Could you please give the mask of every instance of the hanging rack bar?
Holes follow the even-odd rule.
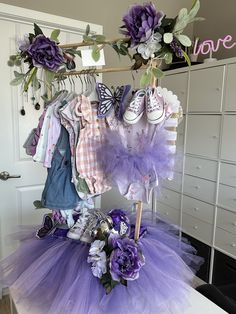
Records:
[[[56,76],[58,77],[65,76],[69,76],[85,74],[96,74],[101,73],[118,72],[133,71],[137,71],[131,68],[133,67],[118,67],[116,68],[112,68],[90,69],[86,69],[78,71],[73,71],[62,73],[57,73]],[[139,70],[144,70],[148,68],[148,66],[143,66],[138,69]]]
[[[68,44],[64,44],[58,46],[61,48],[75,48],[88,46],[92,46],[93,44],[92,40],[90,43],[86,42],[74,43]],[[100,45],[107,44],[112,44],[118,42],[118,41],[127,42],[131,39],[129,38],[115,38],[117,39],[109,40],[105,40],[98,43],[99,45],[102,44]]]

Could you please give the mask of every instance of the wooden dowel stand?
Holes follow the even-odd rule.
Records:
[[[136,204],[136,215],[135,232],[134,239],[136,242],[139,238],[140,230],[142,215],[143,205],[142,201],[138,201]]]

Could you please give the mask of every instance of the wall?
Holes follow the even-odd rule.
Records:
[[[145,1],[133,0],[96,0],[98,1],[90,0],[83,1],[75,0],[66,1],[60,0],[42,0],[38,1],[26,0],[3,0],[4,3],[53,14],[102,25],[104,26],[104,34],[109,38],[114,38],[119,37],[119,28],[122,24],[122,17],[126,12],[129,6],[135,3],[142,3]],[[170,0],[153,0],[157,8],[165,12],[168,17],[172,17],[176,16],[180,8],[185,7],[191,8],[192,0],[180,0],[176,1]],[[103,76],[104,83],[110,86],[128,83],[132,83],[132,77],[131,73],[120,73],[114,74],[110,73]],[[119,193],[113,190],[105,194],[102,199],[102,207],[105,208],[112,206],[122,206],[121,202],[125,205],[124,198],[119,195]],[[105,53],[107,66],[123,66],[131,64],[127,56],[120,60],[111,48],[107,48]],[[139,78],[135,73],[136,88],[138,86]],[[188,30],[189,34],[193,33],[191,26]]]
[[[219,0],[210,0],[204,1],[202,0],[199,15],[205,18],[206,20],[202,22],[194,24],[194,35],[200,37],[201,40],[208,39],[216,40],[223,37],[229,33],[233,38],[236,42],[236,21],[235,17],[236,7],[236,0],[229,0],[225,1]],[[233,49],[227,50],[222,48],[216,53],[212,56],[218,59],[223,59],[232,57],[236,57],[236,45]]]

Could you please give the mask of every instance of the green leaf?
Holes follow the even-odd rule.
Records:
[[[195,0],[192,7],[189,12],[188,17],[189,15],[189,20],[191,21],[197,14],[200,8],[200,2],[199,0]]]
[[[58,37],[60,33],[60,29],[54,29],[51,34],[50,39],[58,43],[59,41],[58,42]]]
[[[90,32],[90,26],[91,25],[87,24],[85,32],[85,35],[88,36]]]
[[[164,76],[164,72],[159,68],[152,68],[152,73],[154,76],[155,77],[158,79]]]
[[[185,19],[188,15],[188,10],[186,8],[182,8],[179,12],[177,19],[177,22],[183,20],[181,19]]]
[[[56,73],[52,71],[49,70],[45,70],[45,75],[46,83],[50,86],[55,77],[55,75]]]
[[[14,65],[14,61],[10,60],[8,60],[7,64],[9,67],[13,67]]]
[[[186,17],[180,21],[177,22],[174,28],[173,33],[178,33],[182,32],[187,25],[188,25],[189,21],[188,17]]]
[[[23,77],[26,75],[23,73],[19,73],[21,72],[14,71],[14,74],[16,78],[19,77]]]
[[[15,61],[17,57],[17,55],[10,55],[10,58],[9,59],[13,61]]]
[[[171,64],[173,59],[173,54],[171,52],[167,52],[166,54],[165,52],[164,59],[166,64]]]
[[[38,34],[43,34],[43,33],[40,27],[35,23],[34,24],[34,28],[35,36],[40,35]]]
[[[92,57],[95,62],[97,62],[100,58],[100,51],[97,45],[94,45],[92,49]]]
[[[87,43],[94,43],[94,38],[93,40],[90,36],[84,35],[83,36],[83,41]]]
[[[191,67],[191,62],[189,57],[185,51],[183,50],[181,50],[184,57],[189,67],[190,65]]]
[[[166,44],[170,44],[173,40],[173,34],[171,33],[165,33],[163,37],[163,39]]]
[[[93,38],[94,38],[96,42],[100,43],[105,41],[106,39],[107,38],[103,35],[93,35],[92,39]]]
[[[141,88],[143,88],[147,86],[149,84],[150,84],[152,77],[152,72],[150,70],[146,70],[142,75],[140,80],[140,84]]]
[[[190,47],[192,44],[192,43],[189,37],[185,35],[179,34],[179,35],[177,34],[175,35],[176,37],[182,45],[186,47]]]
[[[22,77],[23,76],[19,77],[15,77],[10,83],[11,86],[16,86],[21,84],[24,80],[24,76]]]
[[[28,88],[34,77],[37,73],[38,68],[35,67],[30,70],[28,79],[24,85],[24,92],[27,92],[28,90]]]
[[[35,91],[36,90],[40,89],[41,85],[36,75],[33,77],[32,84],[33,87]]]

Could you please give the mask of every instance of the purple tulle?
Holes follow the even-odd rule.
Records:
[[[136,137],[133,141],[131,148],[117,131],[107,131],[105,138],[104,144],[98,148],[97,153],[98,158],[102,170],[113,186],[120,188],[120,182],[124,181],[131,183],[138,182],[143,183],[145,179],[149,177],[151,181],[153,176],[157,176],[157,179],[165,179],[170,177],[174,166],[174,156],[171,152],[170,145],[167,145],[167,136],[165,128],[160,128],[154,135],[153,139],[152,139],[144,134],[138,135]]]
[[[9,287],[14,294],[16,302],[24,304],[29,313],[52,314],[124,314],[136,313],[141,314],[164,313],[183,313],[188,304],[188,298],[190,290],[190,284],[194,274],[186,264],[197,269],[202,260],[194,255],[195,251],[188,243],[180,242],[177,235],[178,231],[172,226],[160,221],[157,225],[144,218],[143,223],[147,228],[147,234],[139,240],[140,247],[145,258],[145,265],[141,268],[138,280],[128,281],[128,287],[119,284],[107,296],[98,278],[94,277],[87,261],[89,250],[89,245],[76,241],[49,236],[42,240],[36,239],[31,233],[22,243],[18,250],[0,263],[1,271],[0,283]],[[135,217],[130,217],[132,224]]]

